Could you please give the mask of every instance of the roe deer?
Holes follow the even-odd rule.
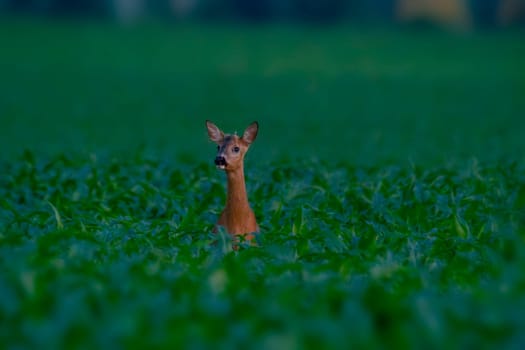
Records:
[[[259,231],[254,213],[250,207],[247,196],[244,173],[244,157],[250,146],[256,138],[258,131],[258,122],[253,122],[248,126],[241,137],[234,134],[225,134],[214,124],[207,119],[206,126],[210,140],[217,144],[217,154],[214,161],[217,168],[225,171],[227,178],[227,197],[225,207],[221,214],[215,227],[214,231],[215,233],[220,225],[230,234],[234,236],[244,236],[246,240],[251,241],[254,233]]]

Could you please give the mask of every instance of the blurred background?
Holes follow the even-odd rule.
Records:
[[[125,24],[133,23],[148,19],[162,19],[172,21],[187,19],[217,20],[218,19],[256,21],[313,21],[318,22],[353,21],[423,22],[456,27],[487,26],[507,26],[525,22],[525,2],[521,0],[343,0],[159,0],[148,1],[144,0],[1,0],[0,7],[4,12],[14,14],[36,14],[48,16],[75,16],[110,19]]]
[[[262,129],[251,155],[261,162],[286,159],[314,158],[361,164],[410,161],[431,162],[470,158],[493,160],[507,157],[524,160],[525,70],[525,0],[137,0],[0,0],[0,157],[15,157],[26,150],[45,155],[88,153],[131,154],[139,150],[187,163],[210,161],[214,148],[207,142],[204,121],[209,118],[228,131],[240,131],[253,120],[258,120]]]

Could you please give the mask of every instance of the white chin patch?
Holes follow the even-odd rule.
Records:
[[[226,166],[224,165],[217,165],[216,168],[218,169],[225,170],[226,168]]]

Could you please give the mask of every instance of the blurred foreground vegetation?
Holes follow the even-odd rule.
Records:
[[[523,165],[503,162],[485,166],[472,161],[462,166],[422,168],[405,166],[358,167],[334,166],[308,161],[291,165],[274,162],[262,167],[249,165],[249,194],[262,230],[258,247],[243,247],[233,252],[226,236],[209,233],[224,200],[223,179],[212,166],[199,164],[182,171],[176,163],[139,156],[129,161],[59,156],[44,161],[27,152],[23,157],[0,168],[0,343],[7,348],[175,348],[345,349],[352,346],[379,348],[520,348],[525,342],[525,282],[523,272],[525,265],[525,173]]]

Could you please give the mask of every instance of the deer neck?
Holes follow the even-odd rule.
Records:
[[[236,215],[240,214],[250,209],[248,200],[247,195],[245,183],[244,171],[242,166],[234,170],[227,172],[227,190],[226,211],[229,213],[236,213]]]

